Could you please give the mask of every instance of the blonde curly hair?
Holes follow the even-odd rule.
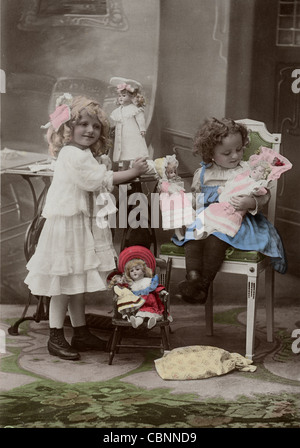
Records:
[[[93,117],[96,116],[101,124],[101,130],[99,139],[90,147],[92,154],[96,157],[107,154],[111,146],[111,142],[109,138],[109,133],[110,127],[108,118],[100,106],[95,100],[89,99],[83,96],[77,96],[72,99],[70,103],[70,111],[71,119],[65,123],[64,123],[56,132],[51,124],[47,132],[47,139],[49,147],[49,151],[51,155],[56,156],[62,147],[69,144],[72,140],[73,128],[80,119],[82,110],[86,110],[89,115]]]
[[[262,167],[264,171],[263,172],[262,178],[263,180],[267,180],[269,175],[272,171],[272,167],[271,166],[267,161],[261,160],[262,161],[257,161],[256,163],[251,165],[251,170],[255,169],[258,167]]]
[[[124,271],[124,276],[129,285],[130,284],[132,283],[132,280],[130,276],[130,270],[135,266],[140,265],[142,268],[145,277],[151,278],[153,277],[153,273],[151,269],[149,268],[144,260],[140,259],[133,259],[126,263]]]

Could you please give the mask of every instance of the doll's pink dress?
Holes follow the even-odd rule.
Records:
[[[189,225],[194,221],[195,217],[191,202],[184,189],[184,185],[182,181],[175,181],[162,180],[159,185],[160,197],[160,205],[162,220],[162,224],[163,230],[176,229]]]
[[[228,180],[219,195],[219,203],[215,203],[211,204],[198,215],[199,220],[202,222],[203,226],[195,230],[195,239],[201,239],[206,237],[215,232],[220,232],[232,237],[237,233],[240,227],[246,211],[237,211],[229,202],[231,197],[241,195],[252,195],[259,196],[267,194],[268,181],[264,180],[255,180],[250,177],[250,171],[249,169],[237,175],[230,180]]]

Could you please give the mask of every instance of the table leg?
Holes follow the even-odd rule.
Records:
[[[29,320],[33,320],[38,323],[41,321],[45,321],[49,319],[49,310],[50,298],[42,296],[33,296],[30,292],[29,294],[28,301],[23,311],[22,315],[12,326],[8,328],[8,333],[15,336],[19,334],[19,325],[23,322]],[[32,297],[35,297],[38,301],[35,313],[31,316],[26,316],[29,307],[31,303]]]
[[[30,176],[23,175],[22,177],[28,182],[32,193],[34,205],[34,215],[32,220],[26,231],[24,245],[24,252],[26,261],[29,261],[35,250],[41,232],[46,219],[41,216],[41,215],[45,199],[50,183],[50,177],[43,177],[42,179],[45,185],[39,197],[37,198]],[[25,306],[21,317],[8,329],[8,333],[12,335],[19,335],[18,328],[21,323],[28,320],[33,320],[38,323],[49,319],[49,308],[50,298],[43,296],[36,296],[29,292],[28,300]],[[26,316],[29,307],[32,301],[32,298],[36,298],[37,302],[36,310],[33,316]]]

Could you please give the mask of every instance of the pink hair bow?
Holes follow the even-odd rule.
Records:
[[[41,128],[46,129],[50,127],[51,124],[56,132],[57,132],[61,126],[62,125],[71,119],[71,113],[70,108],[67,104],[63,104],[59,106],[58,106],[52,114],[50,114],[50,121],[45,125],[41,126]]]
[[[129,84],[123,83],[118,85],[117,86],[117,91],[120,92],[123,90],[126,90],[132,93],[133,93],[135,89]]]
[[[60,127],[60,126],[70,120],[71,116],[70,112],[70,108],[68,105],[64,104],[59,106],[58,106],[55,111],[51,114],[50,115],[50,120],[52,125],[56,132]]]
[[[48,129],[52,124],[52,126],[56,132],[58,131],[61,126],[62,125],[71,119],[71,113],[70,106],[72,102],[73,98],[71,94],[67,93],[65,93],[56,99],[56,107],[55,111],[51,114],[50,115],[50,121],[45,125],[41,126],[41,128],[46,129]]]

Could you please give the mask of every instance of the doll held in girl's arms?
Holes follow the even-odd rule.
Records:
[[[195,220],[194,212],[191,201],[185,191],[184,183],[177,172],[179,163],[174,153],[172,156],[168,155],[162,158],[159,158],[154,161],[154,166],[159,178],[157,189],[160,194],[160,206],[162,218],[162,224],[163,230],[175,229],[175,235],[180,242],[184,237],[183,227],[191,224]]]
[[[280,177],[282,173],[292,168],[292,164],[284,157],[272,149],[264,147],[260,147],[259,154],[252,155],[249,159],[248,163],[244,167],[244,171],[234,175],[227,180],[226,184],[218,189],[219,197],[219,202],[211,204],[200,213],[198,215],[199,224],[195,230],[195,239],[202,239],[215,232],[222,232],[229,236],[233,237],[238,231],[241,225],[243,218],[248,211],[241,209],[241,201],[243,196],[249,195],[255,197],[267,194],[272,182]]]
[[[117,90],[118,96],[117,103],[119,107],[114,110],[111,114],[111,118],[116,123],[115,132],[115,137],[113,153],[113,162],[131,161],[138,157],[149,157],[149,151],[145,140],[146,128],[144,112],[145,100],[140,91],[139,84],[131,82],[131,84],[124,82],[117,85]]]
[[[123,182],[127,182],[145,173],[148,167],[145,159],[137,159],[130,170],[115,173],[107,168],[107,157],[102,164],[100,159],[109,149],[109,121],[97,102],[82,96],[74,98],[68,93],[58,99],[56,110],[50,116],[50,121],[46,126],[50,153],[57,158],[52,182],[49,188],[42,214],[46,219],[35,252],[27,264],[28,274],[25,281],[33,295],[51,297],[49,315],[50,337],[48,344],[49,354],[73,361],[80,358],[79,351],[92,350],[103,350],[107,343],[93,335],[86,326],[84,293],[105,290],[107,273],[114,269],[116,256],[110,228],[96,226],[97,205],[96,200],[97,193],[112,191],[113,185]],[[68,308],[74,333],[71,345],[65,340],[63,327]]]
[[[237,196],[232,203],[234,207],[244,214],[240,227],[236,234],[232,237],[223,232],[215,232],[206,238],[198,240],[195,239],[195,230],[202,228],[202,222],[198,218],[187,228],[184,240],[179,242],[174,236],[173,241],[178,246],[185,245],[186,279],[178,285],[179,295],[182,299],[190,303],[206,303],[209,287],[223,263],[227,248],[232,247],[242,250],[255,250],[269,257],[271,264],[276,271],[282,273],[286,273],[286,263],[284,250],[281,239],[275,228],[264,216],[260,211],[269,200],[270,194],[268,190],[264,195],[247,194],[243,196]],[[219,188],[225,186],[227,180],[243,172],[247,163],[242,160],[245,146],[249,143],[248,129],[245,125],[227,118],[219,120],[213,117],[206,120],[200,127],[195,137],[194,144],[194,152],[202,156],[201,167],[195,171],[192,186],[194,194],[203,193],[195,196],[202,202],[196,203],[196,216],[200,213],[210,205],[219,201]]]
[[[158,276],[154,274],[156,263],[155,258],[149,249],[142,246],[131,246],[120,252],[118,270],[124,273],[124,279],[128,285],[128,289],[117,286],[114,287],[114,291],[119,297],[117,305],[119,310],[123,316],[129,320],[134,328],[138,328],[145,320],[147,323],[147,328],[151,329],[155,326],[157,322],[163,319],[165,308],[162,298],[168,294],[163,285],[159,284]],[[167,317],[172,320],[171,316]]]

